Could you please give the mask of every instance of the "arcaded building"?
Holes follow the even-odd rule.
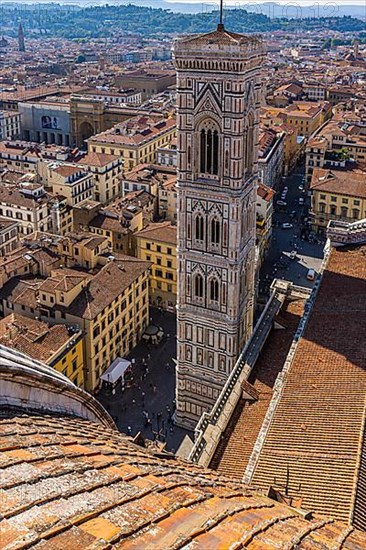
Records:
[[[203,412],[211,408],[235,364],[239,353],[252,332],[255,264],[256,184],[258,137],[258,121],[261,85],[259,75],[263,54],[263,43],[256,37],[227,32],[221,23],[214,32],[176,40],[174,47],[174,62],[177,72],[178,177],[178,353],[177,376],[177,422],[192,429]]]

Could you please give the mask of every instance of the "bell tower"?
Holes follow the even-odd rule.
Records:
[[[259,110],[261,95],[260,68],[264,53],[262,42],[258,37],[242,35],[226,31],[221,21],[217,29],[210,33],[176,40],[173,47],[174,62],[177,72],[178,170],[178,300],[177,423],[188,428],[194,428],[202,413],[211,409],[235,364],[239,353],[252,333],[254,301],[257,144]]]

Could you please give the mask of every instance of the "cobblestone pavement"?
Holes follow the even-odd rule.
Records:
[[[133,367],[134,385],[122,391],[119,387],[114,395],[106,389],[102,389],[96,397],[114,418],[120,431],[133,436],[140,432],[148,439],[159,439],[166,442],[166,450],[176,451],[186,434],[190,435],[193,440],[193,433],[175,426],[171,418],[174,411],[175,401],[175,362],[172,360],[176,358],[176,315],[151,308],[150,312],[152,324],[162,327],[165,334],[163,340],[157,345],[150,344],[143,341],[135,348],[128,358],[136,360]],[[146,360],[147,368],[143,366],[143,360]],[[145,418],[147,413],[149,421]]]

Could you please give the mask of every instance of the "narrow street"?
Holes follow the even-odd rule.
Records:
[[[303,190],[304,182],[304,172],[303,167],[299,167],[295,172],[282,180],[274,198],[273,231],[271,245],[260,271],[260,282],[259,291],[261,296],[265,296],[269,289],[271,283],[274,278],[285,279],[305,287],[311,288],[315,282],[307,279],[308,270],[313,269],[316,275],[319,272],[323,258],[323,252],[325,240],[320,240],[318,236],[313,234],[309,231],[307,221],[309,217],[308,212],[310,205],[310,199]],[[286,205],[281,204],[281,195],[286,186],[288,189],[285,200]],[[296,251],[296,255],[293,259],[289,256]],[[286,229],[283,224],[290,224]]]

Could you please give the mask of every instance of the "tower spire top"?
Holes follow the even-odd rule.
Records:
[[[217,30],[222,31],[224,30],[223,19],[223,0],[220,0],[220,10],[219,21],[218,25]]]

